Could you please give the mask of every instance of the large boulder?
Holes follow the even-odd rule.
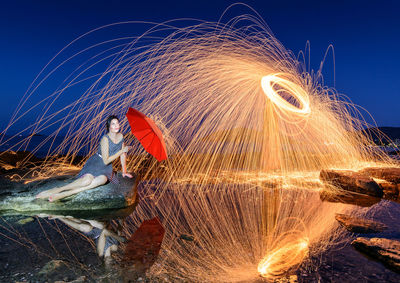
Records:
[[[75,180],[75,177],[67,176],[52,178],[28,184],[12,193],[6,195],[0,196],[0,214],[6,214],[11,211],[26,212],[37,212],[52,211],[56,212],[67,211],[89,211],[117,209],[123,209],[134,205],[137,193],[137,186],[140,179],[137,175],[132,178],[123,178],[121,174],[116,174],[113,181],[102,186],[73,195],[55,202],[50,202],[43,199],[36,199],[35,197],[39,192],[53,188],[63,186]]]
[[[383,192],[380,186],[370,177],[366,175],[361,173],[348,170],[321,170],[319,177],[321,181],[339,188],[344,190],[372,196],[377,197],[383,197]]]
[[[383,238],[372,238],[370,239],[366,238],[360,237],[352,242],[352,245],[358,250],[384,263],[388,267],[396,272],[400,272],[400,241]]]
[[[384,231],[388,227],[382,223],[374,221],[356,217],[348,215],[342,214],[336,214],[335,218],[341,225],[345,227],[348,231],[356,233],[375,233]]]

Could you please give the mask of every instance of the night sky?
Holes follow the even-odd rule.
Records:
[[[284,46],[296,54],[305,48],[307,40],[311,43],[311,68],[317,70],[329,45],[334,45],[336,80],[335,84],[332,52],[328,53],[323,73],[327,85],[346,95],[356,104],[366,109],[374,118],[378,126],[400,126],[399,104],[400,61],[400,1],[306,1],[276,1],[243,1],[258,12]],[[35,77],[48,61],[61,49],[83,33],[103,25],[124,21],[148,21],[159,22],[180,18],[193,18],[210,21],[217,21],[224,10],[235,1],[204,0],[200,1],[70,1],[41,1],[2,1],[0,11],[0,93],[2,100],[0,104],[0,131],[7,124],[17,104]],[[251,11],[243,7],[238,7],[229,14],[235,16]],[[139,28],[131,30],[132,36],[140,35],[144,31]],[[111,34],[109,38],[100,39],[105,40],[113,38]]]

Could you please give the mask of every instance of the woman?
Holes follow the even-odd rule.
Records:
[[[86,161],[84,166],[78,175],[79,178],[73,182],[62,187],[58,187],[39,193],[35,198],[47,198],[50,202],[64,198],[80,192],[94,188],[105,184],[107,180],[111,180],[113,172],[112,167],[112,162],[119,157],[121,162],[123,172],[122,176],[132,178],[132,175],[126,172],[126,153],[130,150],[131,146],[125,146],[123,139],[123,135],[119,132],[120,128],[119,119],[113,115],[108,117],[106,124],[107,134],[102,137],[98,151]]]
[[[37,215],[42,218],[47,217],[53,220],[57,219],[61,221],[71,227],[81,232],[96,242],[96,250],[98,255],[106,260],[111,256],[111,252],[117,251],[118,246],[121,242],[125,242],[126,239],[118,235],[112,231],[110,227],[105,224],[105,223],[94,220],[87,220],[74,218],[71,216],[51,215],[43,214],[44,213]]]

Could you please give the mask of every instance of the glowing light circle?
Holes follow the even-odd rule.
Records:
[[[263,90],[265,94],[275,105],[284,110],[302,115],[306,115],[311,112],[308,95],[304,89],[299,85],[279,76],[279,74],[275,74],[273,75],[269,75],[262,77],[261,81],[261,85]],[[274,85],[278,85],[289,92],[299,103],[301,105],[298,107],[290,103],[277,93],[277,92],[273,87]]]
[[[261,276],[266,278],[271,277],[282,275],[286,271],[293,266],[299,265],[304,259],[308,255],[309,239],[307,238],[298,238],[300,239],[295,239],[288,242],[278,249],[274,250],[259,262],[258,271]]]

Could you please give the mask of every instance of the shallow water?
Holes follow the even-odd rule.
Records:
[[[350,233],[346,231],[343,240],[341,244],[328,250],[321,255],[321,264],[315,272],[311,272],[304,270],[299,271],[300,281],[309,282],[317,281],[326,282],[400,282],[400,274],[394,272],[387,268],[381,263],[359,252],[352,247],[350,243],[357,237],[366,237],[368,238],[379,237],[400,240],[400,204],[393,202],[383,200],[372,208],[373,212],[367,215],[373,219],[387,225],[388,229],[381,233],[365,234]]]
[[[156,280],[147,278],[144,271],[139,272],[133,268],[124,269],[118,265],[107,268],[101,259],[97,256],[93,242],[88,240],[82,235],[59,221],[49,220],[37,217],[32,217],[31,221],[25,224],[17,224],[20,220],[30,218],[25,215],[16,215],[12,216],[3,216],[0,221],[0,244],[1,248],[0,255],[0,282],[19,281],[52,281],[59,280],[70,281],[83,275],[87,278],[94,281],[111,275],[117,281],[123,281],[122,273],[130,273],[130,278],[134,281],[141,277],[145,281],[159,282]],[[400,282],[400,275],[386,268],[383,264],[367,257],[355,250],[349,243],[358,236],[371,237],[383,237],[393,239],[400,239],[400,204],[383,200],[369,208],[356,207],[362,212],[366,213],[366,217],[385,223],[390,228],[382,233],[364,235],[356,234],[344,231],[340,243],[332,247],[300,266],[296,273],[300,282]],[[48,278],[38,276],[38,271],[48,262],[53,259],[61,259],[70,265],[60,273],[50,274]],[[178,281],[178,279],[169,278],[173,281]]]

